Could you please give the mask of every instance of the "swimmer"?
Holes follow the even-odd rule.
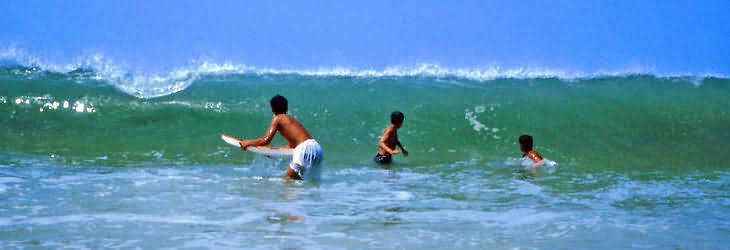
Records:
[[[531,159],[536,163],[540,163],[543,159],[538,152],[533,149],[533,138],[529,135],[520,135],[519,140],[520,148],[523,153],[523,157],[527,157]]]

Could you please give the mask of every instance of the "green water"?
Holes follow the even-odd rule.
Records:
[[[127,96],[97,82],[77,83],[60,80],[4,80],[2,93],[8,103],[2,105],[3,151],[80,158],[108,156],[110,162],[121,166],[145,161],[143,154],[154,151],[165,152],[163,159],[185,163],[214,163],[226,160],[210,155],[220,150],[231,151],[222,145],[216,135],[224,132],[247,138],[262,136],[271,117],[267,99],[276,94],[287,96],[291,103],[290,114],[301,120],[318,140],[327,147],[332,161],[352,161],[374,154],[378,138],[389,122],[388,113],[398,109],[406,114],[406,123],[401,133],[402,141],[419,156],[409,160],[416,164],[432,164],[474,157],[489,163],[520,155],[515,139],[522,134],[534,135],[537,148],[549,157],[562,163],[583,165],[598,169],[610,168],[678,171],[719,168],[728,157],[722,157],[730,135],[726,129],[730,123],[727,79],[707,79],[698,83],[682,78],[659,79],[646,76],[565,81],[557,79],[503,80],[476,82],[452,79],[387,78],[383,79],[285,76],[269,77],[242,76],[237,78],[203,80],[177,94],[150,100],[142,100]],[[76,112],[72,106],[78,100],[96,112]],[[40,110],[45,103],[59,102],[59,108]],[[69,109],[62,108],[62,101],[69,101]]]

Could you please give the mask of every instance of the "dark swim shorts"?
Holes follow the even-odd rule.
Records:
[[[374,161],[379,164],[391,164],[392,162],[392,156],[390,155],[384,155],[378,154],[374,157]]]

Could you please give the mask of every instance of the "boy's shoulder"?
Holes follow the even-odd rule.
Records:
[[[274,116],[273,120],[281,122],[284,121],[294,120],[294,118],[287,114],[279,114],[275,116]]]
[[[526,154],[528,157],[536,161],[542,160],[542,158],[540,154],[535,150],[531,150],[527,153]]]

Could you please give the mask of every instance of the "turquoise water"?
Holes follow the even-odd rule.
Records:
[[[134,76],[123,76],[110,80],[88,70],[59,73],[11,66],[0,72],[0,248],[69,247],[106,248],[175,248],[190,247],[229,248],[722,248],[730,243],[730,225],[726,215],[730,210],[730,168],[726,149],[730,144],[730,79],[716,77],[633,75],[578,77],[520,77],[470,78],[457,75],[315,74],[280,72],[185,75],[178,81],[150,86],[149,79],[136,84]],[[225,144],[218,138],[221,132],[244,138],[262,137],[271,117],[268,100],[277,93],[289,98],[290,114],[299,119],[323,147],[327,155],[320,182],[287,182],[280,179],[289,162],[256,156]],[[395,109],[407,116],[399,137],[411,156],[397,156],[391,169],[380,168],[372,162],[378,139]],[[559,165],[541,169],[524,181],[517,137],[523,133],[535,137],[536,150]],[[285,145],[278,136],[273,145]]]

